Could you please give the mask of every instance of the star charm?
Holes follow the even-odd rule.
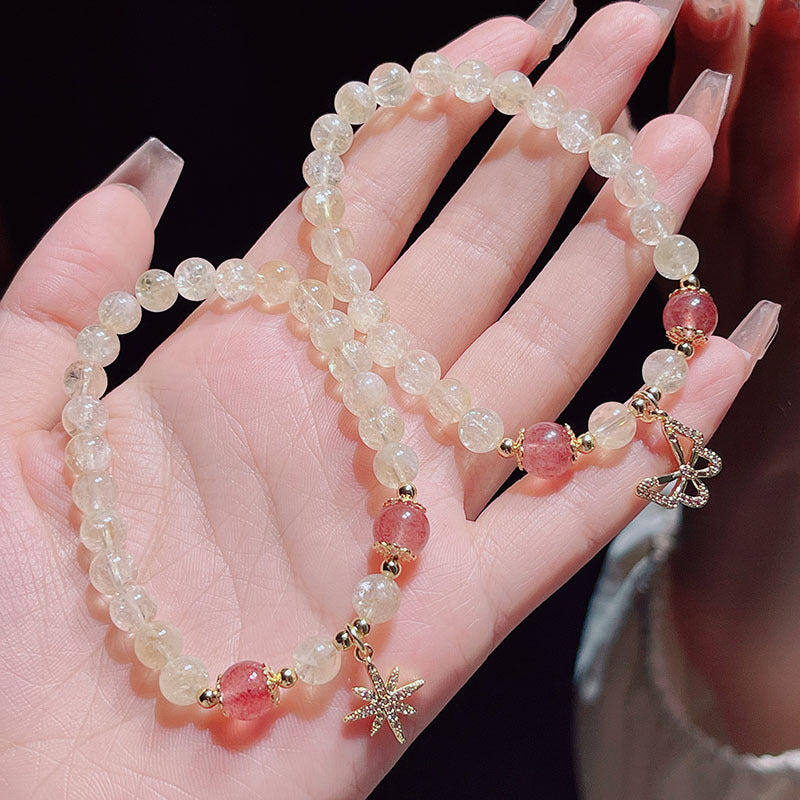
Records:
[[[348,722],[374,716],[369,736],[374,736],[385,720],[393,732],[398,742],[402,744],[406,741],[399,715],[414,715],[417,709],[404,701],[425,683],[421,678],[398,688],[399,667],[394,667],[385,683],[372,661],[367,661],[365,665],[374,688],[353,687],[353,691],[367,704],[346,715],[343,721]]]
[[[669,474],[647,478],[639,483],[636,488],[636,495],[667,508],[675,508],[680,504],[690,508],[702,508],[709,500],[709,490],[702,480],[718,475],[722,467],[722,460],[718,454],[706,447],[702,433],[683,424],[669,416],[665,416],[662,420],[662,430],[677,460],[677,469]],[[692,446],[687,457],[678,439],[679,434],[691,440]],[[675,486],[667,493],[662,492],[663,487],[675,481]],[[700,458],[707,462],[707,466],[698,469],[696,465]],[[690,482],[696,492],[690,495],[686,490]]]

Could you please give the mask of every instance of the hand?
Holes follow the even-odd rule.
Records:
[[[700,11],[687,9],[678,20],[674,87],[677,95],[699,62],[734,73],[731,103],[721,131],[711,174],[687,221],[686,230],[704,244],[703,278],[718,300],[723,318],[734,319],[742,313],[755,284],[759,294],[781,302],[781,331],[765,361],[715,439],[715,447],[727,457],[709,515],[687,516],[681,546],[673,559],[675,616],[690,659],[713,689],[732,743],[745,752],[780,752],[800,746],[797,722],[800,704],[797,664],[800,659],[800,642],[794,622],[800,609],[800,510],[798,487],[800,431],[790,412],[800,388],[796,348],[800,325],[800,284],[797,273],[800,214],[800,158],[797,147],[800,78],[796,66],[800,51],[800,9],[781,0],[767,0],[759,24],[750,31],[741,1],[720,6],[724,12],[711,23]]]
[[[10,796],[217,796],[224,781],[226,796],[351,797],[366,794],[403,751],[386,735],[369,741],[366,728],[343,728],[342,717],[355,706],[349,686],[364,684],[363,669],[348,656],[336,681],[313,692],[297,686],[262,724],[238,725],[197,707],[175,708],[158,695],[155,676],[134,661],[129,638],[108,627],[105,605],[87,585],[88,554],[75,542],[77,520],[64,479],[60,373],[74,358],[74,333],[95,318],[97,303],[109,290],[129,289],[150,260],[153,224],[165,199],[157,167],[137,183],[142,195],[108,184],[80,199],[54,226],[21,269],[2,302],[0,359],[6,379],[0,443],[3,483],[0,583],[6,603],[4,647],[0,656],[8,698],[2,771]],[[388,493],[375,485],[370,454],[358,441],[353,420],[337,401],[338,389],[293,321],[254,302],[235,308],[217,300],[204,304],[106,399],[120,509],[130,526],[128,545],[159,604],[158,615],[182,629],[186,652],[204,659],[213,676],[235,661],[253,657],[283,667],[299,639],[315,632],[335,633],[350,617],[353,584],[367,572],[372,519]],[[396,320],[471,389],[475,402],[499,410],[509,430],[557,415],[599,359],[652,275],[652,250],[632,240],[625,213],[607,186],[543,272],[506,315],[499,317],[540,251],[586,169],[586,159],[563,152],[553,134],[516,117],[436,221],[395,264],[403,244],[446,170],[491,108],[447,98],[382,111],[359,133],[346,161],[347,224]],[[613,458],[590,457],[564,481],[546,483],[526,476],[490,504],[510,465],[492,455],[472,457],[454,443],[453,430],[435,430],[415,405],[405,403],[408,441],[420,455],[419,499],[427,505],[433,533],[419,564],[406,571],[400,614],[373,637],[382,670],[401,665],[403,679],[426,678],[407,729],[411,737],[440,709],[508,631],[614,535],[642,506],[632,489],[640,478],[662,471],[670,460],[653,430]],[[671,24],[645,6],[623,3],[602,10],[587,23],[543,78],[562,87],[573,105],[591,108],[611,127]],[[635,143],[635,156],[659,177],[659,195],[683,217],[712,163],[712,136],[698,120],[673,115],[648,124]],[[689,383],[669,407],[676,416],[711,434],[745,379],[749,354],[716,338],[693,361]],[[538,28],[514,19],[490,20],[444,48],[453,64],[467,57],[484,59],[494,71],[530,68],[548,52],[554,29],[537,18]],[[284,257],[310,276],[324,274],[309,255],[307,226],[295,200],[247,255],[253,263]],[[708,92],[704,117],[719,115],[721,96]],[[637,387],[620,386],[614,399],[623,400]]]

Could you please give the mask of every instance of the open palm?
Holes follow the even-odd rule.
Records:
[[[59,374],[74,357],[74,332],[93,320],[97,303],[109,290],[128,289],[151,256],[153,218],[135,192],[109,184],[80,199],[43,239],[3,298],[0,336],[5,386],[1,425],[0,583],[5,601],[2,664],[9,702],[4,720],[3,778],[11,796],[224,796],[351,797],[365,795],[402,751],[388,734],[370,740],[356,723],[343,729],[342,716],[354,707],[349,686],[365,682],[361,666],[348,658],[338,679],[322,688],[285,691],[280,708],[258,723],[238,724],[197,708],[177,708],[158,696],[155,674],[135,662],[129,637],[108,626],[105,604],[87,584],[88,553],[75,543],[78,520],[65,479]],[[388,493],[373,480],[370,452],[359,443],[354,422],[338,401],[339,388],[292,319],[257,302],[233,307],[218,299],[205,303],[155,351],[139,371],[105,398],[121,512],[129,523],[128,547],[159,604],[158,616],[181,628],[185,652],[203,658],[214,676],[236,660],[251,658],[284,667],[297,641],[311,633],[335,633],[352,615],[349,596],[356,581],[376,566],[369,553],[372,519]],[[607,186],[552,260],[509,312],[499,318],[550,234],[586,167],[585,158],[565,153],[550,133],[516,117],[428,231],[398,260],[403,243],[450,164],[489,111],[488,103],[467,107],[451,97],[383,110],[360,131],[346,159],[346,222],[397,320],[454,375],[471,387],[474,403],[499,410],[510,434],[526,423],[556,417],[603,354],[652,274],[652,251],[631,238],[626,215]],[[382,672],[398,663],[402,680],[425,677],[407,733],[416,735],[516,623],[603,545],[641,506],[632,489],[637,480],[664,467],[667,459],[653,430],[615,458],[591,457],[566,480],[551,483],[527,477],[486,506],[508,473],[508,461],[471,456],[454,444],[453,430],[434,428],[415,403],[395,397],[406,416],[406,439],[420,455],[419,490],[433,529],[423,557],[404,572],[402,610],[371,637]],[[595,109],[607,129],[618,116],[667,32],[659,17],[646,7],[623,2],[595,14],[543,78],[564,88],[571,105]],[[685,214],[711,163],[711,138],[703,123],[674,115],[647,125],[635,143],[635,157],[659,178],[659,198]],[[714,339],[693,362],[689,384],[670,408],[676,416],[711,434],[744,380],[747,355],[725,340]],[[443,49],[452,62],[479,57],[494,69],[529,69],[547,53],[551,35],[512,18],[489,21]],[[282,257],[317,278],[321,267],[308,256],[308,228],[294,201],[247,255],[255,263]],[[621,387],[615,399],[624,400],[636,387]]]

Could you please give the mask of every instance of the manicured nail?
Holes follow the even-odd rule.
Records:
[[[727,108],[732,80],[732,74],[718,72],[707,69],[700,74],[675,110],[675,113],[691,117],[702,123],[714,141],[718,133]]]
[[[689,26],[693,35],[701,41],[712,42],[720,42],[728,38],[735,30],[737,19],[735,4],[732,0],[691,0],[694,13],[689,19]]]
[[[558,44],[564,39],[575,21],[578,12],[572,0],[544,0],[527,20],[528,24],[542,32],[547,39],[553,44]]]
[[[641,4],[653,10],[661,18],[663,28],[666,34],[672,27],[682,6],[683,0],[640,0]]]
[[[156,226],[174,189],[184,164],[183,159],[156,138],[151,137],[120,164],[100,185],[118,184],[134,190],[142,199]]]
[[[764,7],[764,0],[745,0],[746,12],[748,21],[751,26],[757,25],[761,17]]]
[[[735,344],[750,357],[749,369],[751,373],[755,362],[763,357],[778,332],[778,321],[781,305],[768,300],[760,300],[741,322],[728,339]]]

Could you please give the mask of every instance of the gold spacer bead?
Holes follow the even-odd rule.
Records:
[[[197,701],[200,706],[204,708],[209,709],[219,704],[220,696],[220,691],[216,688],[206,688],[198,694]]]
[[[676,345],[675,350],[685,356],[687,359],[693,356],[695,351],[694,346],[691,342],[685,341]]]
[[[634,397],[631,401],[629,405],[632,410],[636,416],[640,416],[644,415],[647,411],[648,405],[647,401],[641,397]]]
[[[277,677],[282,688],[291,688],[297,683],[298,677],[294,669],[289,667],[281,669],[277,674]]]
[[[693,273],[685,277],[680,280],[680,289],[699,289],[701,285],[698,277]]]
[[[342,650],[350,649],[353,645],[352,638],[347,630],[341,630],[334,636],[334,644],[337,649]]]
[[[505,437],[497,444],[497,450],[500,455],[505,458],[510,458],[515,456],[515,441],[510,437]]]
[[[380,572],[388,577],[397,578],[401,572],[401,564],[398,560],[390,558],[383,561],[381,565]]]
[[[366,637],[370,633],[371,627],[369,621],[363,618],[357,618],[352,622],[352,626],[358,634],[358,635],[362,637]]]
[[[417,495],[417,488],[412,484],[403,484],[398,489],[398,496],[401,501],[408,502],[413,501]]]
[[[594,436],[587,432],[577,437],[576,442],[576,447],[579,452],[585,454],[592,452],[596,446],[596,441]]]
[[[659,403],[662,398],[662,393],[660,389],[656,386],[652,385],[647,385],[642,391],[643,395],[644,394],[655,403]]]

